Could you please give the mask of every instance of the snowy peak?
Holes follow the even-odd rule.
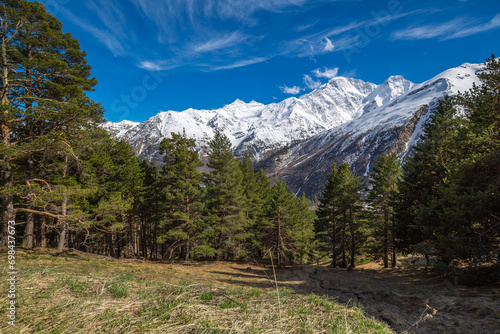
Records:
[[[102,125],[103,128],[109,132],[112,136],[120,138],[124,136],[129,130],[131,130],[137,126],[142,123],[140,123],[126,120],[124,120],[116,123],[112,122],[107,122]]]
[[[445,95],[452,95],[469,90],[474,83],[479,84],[477,75],[483,65],[465,64],[458,67],[447,70],[421,84],[415,85],[400,76],[389,77],[383,84],[376,87],[365,99],[363,108],[368,111],[346,123],[313,136],[263,161],[261,165],[266,167],[266,172],[273,182],[283,177],[292,190],[298,193],[305,191],[309,197],[320,194],[321,189],[318,185],[324,185],[332,163],[348,162],[355,174],[362,177],[366,180],[381,155],[396,153],[403,158],[419,140],[425,124],[434,112],[440,101]]]
[[[449,88],[449,95],[454,95],[460,92],[464,92],[470,89],[474,82],[477,86],[480,82],[476,74],[481,71],[484,65],[480,64],[475,64],[465,63],[460,66],[446,70],[429,80],[419,85],[416,85],[414,89],[422,89],[426,87],[435,83],[440,80],[445,80]]]
[[[210,110],[189,109],[182,111],[164,111],[139,124],[134,122],[124,121],[117,123],[108,122],[104,126],[113,136],[127,140],[139,156],[161,161],[158,151],[159,144],[163,138],[170,136],[171,132],[179,132],[185,130],[187,135],[196,139],[198,146],[203,155],[215,131],[222,131],[230,140],[237,156],[248,152],[254,162],[263,161],[286,148],[299,145],[306,140],[324,134],[322,141],[327,141],[336,136],[346,136],[343,146],[354,142],[354,134],[362,134],[400,127],[407,123],[423,106],[432,109],[445,94],[452,95],[470,88],[473,82],[477,82],[476,72],[480,70],[481,65],[465,64],[456,68],[452,68],[421,84],[416,85],[401,76],[392,76],[379,85],[352,78],[338,77],[333,78],[317,89],[298,98],[292,97],[279,102],[266,105],[253,101],[247,103],[239,99],[218,109]],[[413,136],[408,145],[414,140]],[[344,146],[337,149],[344,150]]]
[[[369,112],[377,108],[382,106],[404,94],[412,89],[414,85],[411,81],[404,79],[402,76],[399,75],[395,76],[391,76],[368,95],[363,102],[364,105],[363,110],[365,112]]]

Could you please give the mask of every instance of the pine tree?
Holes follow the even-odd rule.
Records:
[[[1,103],[0,110],[0,154],[3,219],[3,243],[5,243],[6,223],[10,220],[15,220],[15,214],[20,212],[67,219],[64,207],[65,199],[58,210],[49,211],[28,209],[34,205],[27,202],[21,207],[14,204],[14,194],[24,190],[15,185],[30,183],[30,173],[24,174],[18,172],[28,166],[36,166],[30,162],[36,153],[53,155],[60,151],[62,156],[75,149],[75,136],[82,133],[83,128],[91,129],[95,123],[99,122],[103,112],[101,107],[88,99],[83,92],[91,90],[96,83],[95,78],[90,77],[90,68],[85,59],[85,53],[81,51],[78,41],[69,34],[62,33],[62,24],[53,16],[47,13],[43,5],[37,2],[33,3],[25,0],[5,0],[1,2],[3,9],[0,25],[1,51],[0,88]],[[49,180],[36,180],[37,183],[47,185]],[[61,227],[61,236],[65,235],[65,223]],[[66,146],[65,150],[59,149]]]
[[[141,169],[144,176],[140,191],[134,202],[133,216],[131,215],[131,221],[128,227],[128,255],[137,255],[140,249],[145,247],[140,247],[139,242],[140,228],[148,225],[151,232],[152,230],[151,240],[152,248],[151,253],[153,258],[158,258],[158,256],[167,257],[167,243],[161,243],[161,249],[159,249],[159,236],[164,235],[168,232],[159,225],[165,221],[167,212],[167,204],[165,200],[166,196],[165,192],[166,190],[161,178],[159,166],[154,161],[142,160],[140,164]],[[173,257],[174,248],[170,248],[169,259]]]
[[[294,203],[294,195],[287,190],[286,184],[282,179],[279,182],[272,186],[269,206],[267,215],[271,224],[268,239],[269,248],[271,249],[278,267],[284,262],[291,259],[293,242],[294,242],[294,224],[295,220]]]
[[[86,211],[91,222],[90,226],[100,232],[107,245],[108,253],[113,257],[119,256],[121,249],[121,244],[115,244],[131,222],[129,215],[133,208],[133,204],[136,200],[141,188],[143,175],[138,157],[137,159],[126,141],[106,139],[107,133],[104,140],[95,147],[88,159],[88,180],[84,186],[95,189],[88,197],[90,208]],[[114,252],[117,245],[119,252]]]
[[[401,177],[401,164],[396,154],[394,153],[385,156],[381,156],[371,174],[372,179],[370,181],[372,188],[367,196],[375,215],[376,225],[375,233],[381,237],[381,244],[377,245],[381,248],[381,251],[385,269],[389,267],[389,255],[392,251],[391,265],[394,269],[396,265],[395,234],[394,236],[395,222],[395,212],[394,207],[398,184]]]
[[[259,175],[255,173],[252,163],[247,153],[245,155],[240,165],[242,173],[243,203],[244,224],[248,233],[247,243],[248,252],[253,255],[259,255],[259,250],[261,247],[261,239],[259,235],[261,232],[258,227],[259,223],[263,219],[265,212],[265,200],[266,191],[261,187],[263,186],[262,182],[268,181],[264,174],[264,180],[259,180]]]
[[[262,169],[255,175],[256,178],[257,188],[256,192],[260,195],[261,201],[260,215],[258,216],[253,229],[253,236],[250,247],[255,249],[256,254],[258,258],[262,259],[267,251],[266,244],[267,240],[267,236],[272,227],[268,214],[271,196],[271,185]]]
[[[446,194],[447,204],[450,208],[447,212],[446,221],[454,221],[453,227],[448,225],[447,229],[453,231],[456,238],[451,240],[447,239],[452,257],[480,261],[488,261],[498,256],[500,247],[500,179],[500,103],[500,60],[493,55],[484,63],[484,69],[478,76],[481,81],[481,85],[475,86],[468,92],[459,95],[457,104],[463,108],[465,112],[464,124],[460,128],[457,142],[460,149],[460,155],[449,168],[450,180],[449,190]]]
[[[427,258],[431,255],[439,253],[445,257],[443,249],[439,250],[440,244],[436,237],[446,235],[448,228],[444,225],[442,220],[444,209],[441,194],[448,185],[450,164],[457,155],[457,145],[455,141],[457,137],[457,131],[462,121],[455,117],[456,111],[452,97],[445,97],[439,104],[436,110],[424,128],[421,140],[413,149],[403,168],[402,182],[399,187],[400,193],[398,200],[396,233],[401,242],[399,246],[403,250],[421,251]]]
[[[168,206],[167,221],[167,232],[159,237],[160,242],[168,241],[172,244],[178,244],[180,249],[180,256],[185,260],[192,258],[194,254],[199,253],[199,238],[201,233],[204,228],[203,212],[204,208],[203,198],[204,190],[201,186],[202,175],[195,168],[203,166],[196,148],[195,139],[187,138],[185,132],[182,134],[178,134],[172,133],[170,138],[163,139],[160,145],[160,152],[165,153],[164,160],[165,164],[162,168],[163,180],[166,192],[166,201]]]
[[[338,202],[339,212],[341,216],[342,228],[341,238],[342,266],[347,267],[346,252],[350,252],[350,265],[353,269],[355,266],[355,258],[357,249],[359,246],[357,242],[359,238],[359,226],[357,218],[357,215],[361,208],[360,202],[361,198],[361,185],[359,177],[355,177],[347,163],[342,163],[338,168],[339,189],[338,196]]]
[[[500,150],[500,91],[500,64],[494,57],[487,60],[483,71],[479,74],[482,84],[478,86],[474,85],[470,91],[459,95],[456,99],[446,98],[441,101],[435,113],[424,129],[424,135],[405,165],[401,187],[400,204],[398,208],[398,232],[408,249],[412,247],[428,257],[433,254],[439,256],[444,263],[448,264],[454,259],[466,259],[470,261],[483,257],[492,258],[498,253],[499,237],[500,192],[498,171],[500,164],[497,152]],[[464,110],[464,117],[457,117],[456,106]]]
[[[229,259],[238,256],[246,256],[246,251],[241,246],[249,236],[247,223],[244,217],[243,203],[242,173],[239,165],[239,161],[234,157],[231,142],[223,133],[216,132],[214,137],[209,143],[209,158],[208,167],[212,169],[206,179],[207,189],[207,199],[208,213],[210,217],[210,228],[206,230],[206,235],[213,240],[212,245],[216,251],[218,260],[224,258]]]
[[[315,224],[316,236],[320,243],[320,247],[324,249],[329,249],[333,267],[337,267],[338,249],[338,240],[337,231],[339,226],[338,211],[337,203],[336,203],[338,188],[337,166],[334,162],[328,175],[326,184],[321,196],[316,213],[317,217]]]
[[[321,198],[317,213],[318,219],[316,223],[316,230],[320,241],[324,244],[329,243],[331,248],[332,265],[337,266],[338,255],[340,258],[340,267],[348,267],[348,254],[350,254],[350,266],[354,268],[356,252],[359,246],[357,243],[360,235],[358,222],[356,216],[360,210],[361,188],[360,179],[354,176],[350,168],[347,163],[342,163],[338,167],[334,164],[331,171],[328,176],[327,184]]]
[[[302,193],[301,197],[295,199],[296,204],[294,205],[295,211],[295,223],[293,235],[294,243],[292,256],[295,262],[302,264],[306,255],[311,255],[315,249],[314,236],[315,238],[314,227],[314,223],[316,219],[315,213],[310,209],[311,203],[306,197],[305,193]]]

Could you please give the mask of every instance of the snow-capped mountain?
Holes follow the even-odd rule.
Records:
[[[254,161],[259,161],[270,156],[275,151],[306,139],[317,134],[344,124],[360,116],[371,92],[377,91],[377,85],[350,78],[336,77],[312,92],[298,98],[292,97],[280,102],[266,105],[253,101],[248,103],[238,100],[219,109],[213,110],[202,110],[188,109],[180,112],[174,111],[161,112],[140,124],[128,121],[123,121],[118,123],[108,122],[103,125],[114,137],[126,139],[140,157],[148,157],[160,161],[157,151],[160,142],[172,132],[179,132],[185,130],[187,135],[195,138],[201,150],[205,150],[208,142],[213,136],[216,130],[222,131],[231,141],[238,156],[248,152]],[[382,103],[387,96],[397,96],[402,93],[401,87],[387,85],[385,92],[378,91],[368,103]]]
[[[403,157],[419,137],[422,126],[444,95],[468,90],[477,79],[476,73],[482,65],[465,64],[459,67],[450,69],[423,83],[416,85],[400,76],[391,76],[384,83],[377,85],[352,78],[336,77],[312,92],[298,98],[292,97],[277,103],[265,105],[254,101],[248,103],[238,100],[217,110],[200,110],[190,109],[179,112],[175,111],[162,112],[141,123],[126,121],[118,123],[107,122],[104,126],[113,136],[127,140],[139,156],[162,162],[158,152],[159,143],[172,132],[181,132],[185,130],[187,135],[196,139],[202,155],[206,153],[207,145],[216,130],[222,131],[232,142],[237,156],[246,153],[274,179],[284,177],[292,189],[314,195],[320,191],[332,162],[347,161],[352,165],[357,175],[367,176],[380,155],[396,151]]]
[[[323,132],[297,144],[262,163],[272,181],[283,177],[295,192],[305,191],[308,196],[320,195],[323,186],[326,181],[326,177],[333,163],[348,162],[356,175],[365,177],[366,180],[380,156],[395,152],[401,157],[405,157],[409,150],[419,139],[422,132],[422,128],[441,100],[446,95],[456,95],[459,91],[464,92],[471,88],[473,83],[480,84],[476,74],[480,70],[482,65],[470,64],[465,64],[459,67],[448,70],[421,84],[415,85],[405,92],[373,109],[366,111],[359,117],[338,127]]]

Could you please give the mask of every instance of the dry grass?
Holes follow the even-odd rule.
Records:
[[[222,333],[393,333],[387,325],[368,316],[354,304],[342,305],[332,296],[325,295],[306,285],[304,281],[280,281],[283,272],[277,272],[278,293],[273,278],[272,270],[255,265],[231,263],[202,263],[170,264],[131,260],[117,260],[76,252],[69,252],[59,255],[51,251],[38,250],[34,252],[18,252],[17,263],[19,274],[17,301],[17,322],[14,332],[4,319],[0,324],[0,332],[5,333]],[[5,319],[7,297],[0,295],[0,314]],[[6,282],[1,282],[2,291],[6,290]]]

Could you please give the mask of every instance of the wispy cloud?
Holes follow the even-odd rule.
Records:
[[[447,39],[460,38],[476,34],[494,29],[500,27],[500,14],[498,14],[488,22],[483,24],[481,24],[460,30],[447,37]]]
[[[289,87],[285,85],[283,86],[281,86],[280,89],[281,89],[283,93],[287,94],[296,95],[300,93],[300,92],[304,89],[298,86]]]
[[[414,40],[438,38],[442,40],[461,38],[473,35],[500,27],[500,14],[495,15],[489,22],[476,24],[478,20],[465,17],[456,18],[450,21],[438,24],[432,24],[415,27],[409,27],[405,29],[396,31],[392,33],[391,38],[393,40]]]
[[[287,43],[285,46],[287,53],[294,53],[300,57],[307,56],[314,56],[331,52],[343,51],[355,47],[360,44],[360,30],[362,34],[364,28],[377,26],[381,29],[391,22],[411,15],[415,15],[434,11],[434,9],[422,9],[404,12],[397,14],[384,16],[380,17],[376,16],[362,20],[355,20],[343,25],[335,26],[301,37]]]
[[[342,72],[339,76],[352,78],[356,77],[357,73],[355,69],[353,69],[351,70]]]
[[[440,24],[435,24],[416,27],[411,27],[401,30],[396,31],[391,34],[391,40],[410,40],[427,39],[448,36],[465,24],[464,18],[458,18],[451,21]]]
[[[303,80],[304,83],[308,89],[313,90],[318,88],[323,84],[319,81],[314,80],[311,76],[307,75],[304,75]]]
[[[325,67],[322,69],[319,68],[312,71],[312,72],[316,77],[321,78],[325,78],[330,79],[336,77],[338,73],[339,69],[340,68],[329,68]]]
[[[289,87],[285,85],[279,87],[283,93],[295,95],[298,94],[302,91],[309,90],[313,90],[319,88],[322,84],[321,80],[316,80],[312,78],[309,74],[303,75],[303,81],[304,87],[298,86]],[[324,78],[331,79],[337,76],[339,68],[330,68],[325,67],[319,68],[311,71],[315,77],[320,78]]]
[[[192,51],[199,52],[209,52],[222,49],[228,48],[243,42],[248,38],[241,33],[236,31],[230,34],[224,34],[223,36],[212,39],[195,46]]]
[[[325,41],[324,51],[327,52],[333,51],[335,48],[333,44],[329,38],[328,37],[324,37]]]
[[[95,26],[86,20],[82,19],[66,9],[62,8],[61,10],[62,14],[68,18],[72,23],[78,26],[92,35],[99,41],[103,44],[116,56],[124,56],[126,53],[122,40],[117,37],[115,33],[105,28],[99,28]]]
[[[263,62],[268,60],[270,58],[266,57],[256,57],[254,58],[246,59],[227,64],[224,65],[214,66],[211,67],[212,70],[220,70],[229,69],[247,66],[250,65]]]
[[[149,71],[163,71],[171,69],[177,67],[178,65],[172,63],[167,61],[141,61],[138,63],[138,67],[145,69]]]

